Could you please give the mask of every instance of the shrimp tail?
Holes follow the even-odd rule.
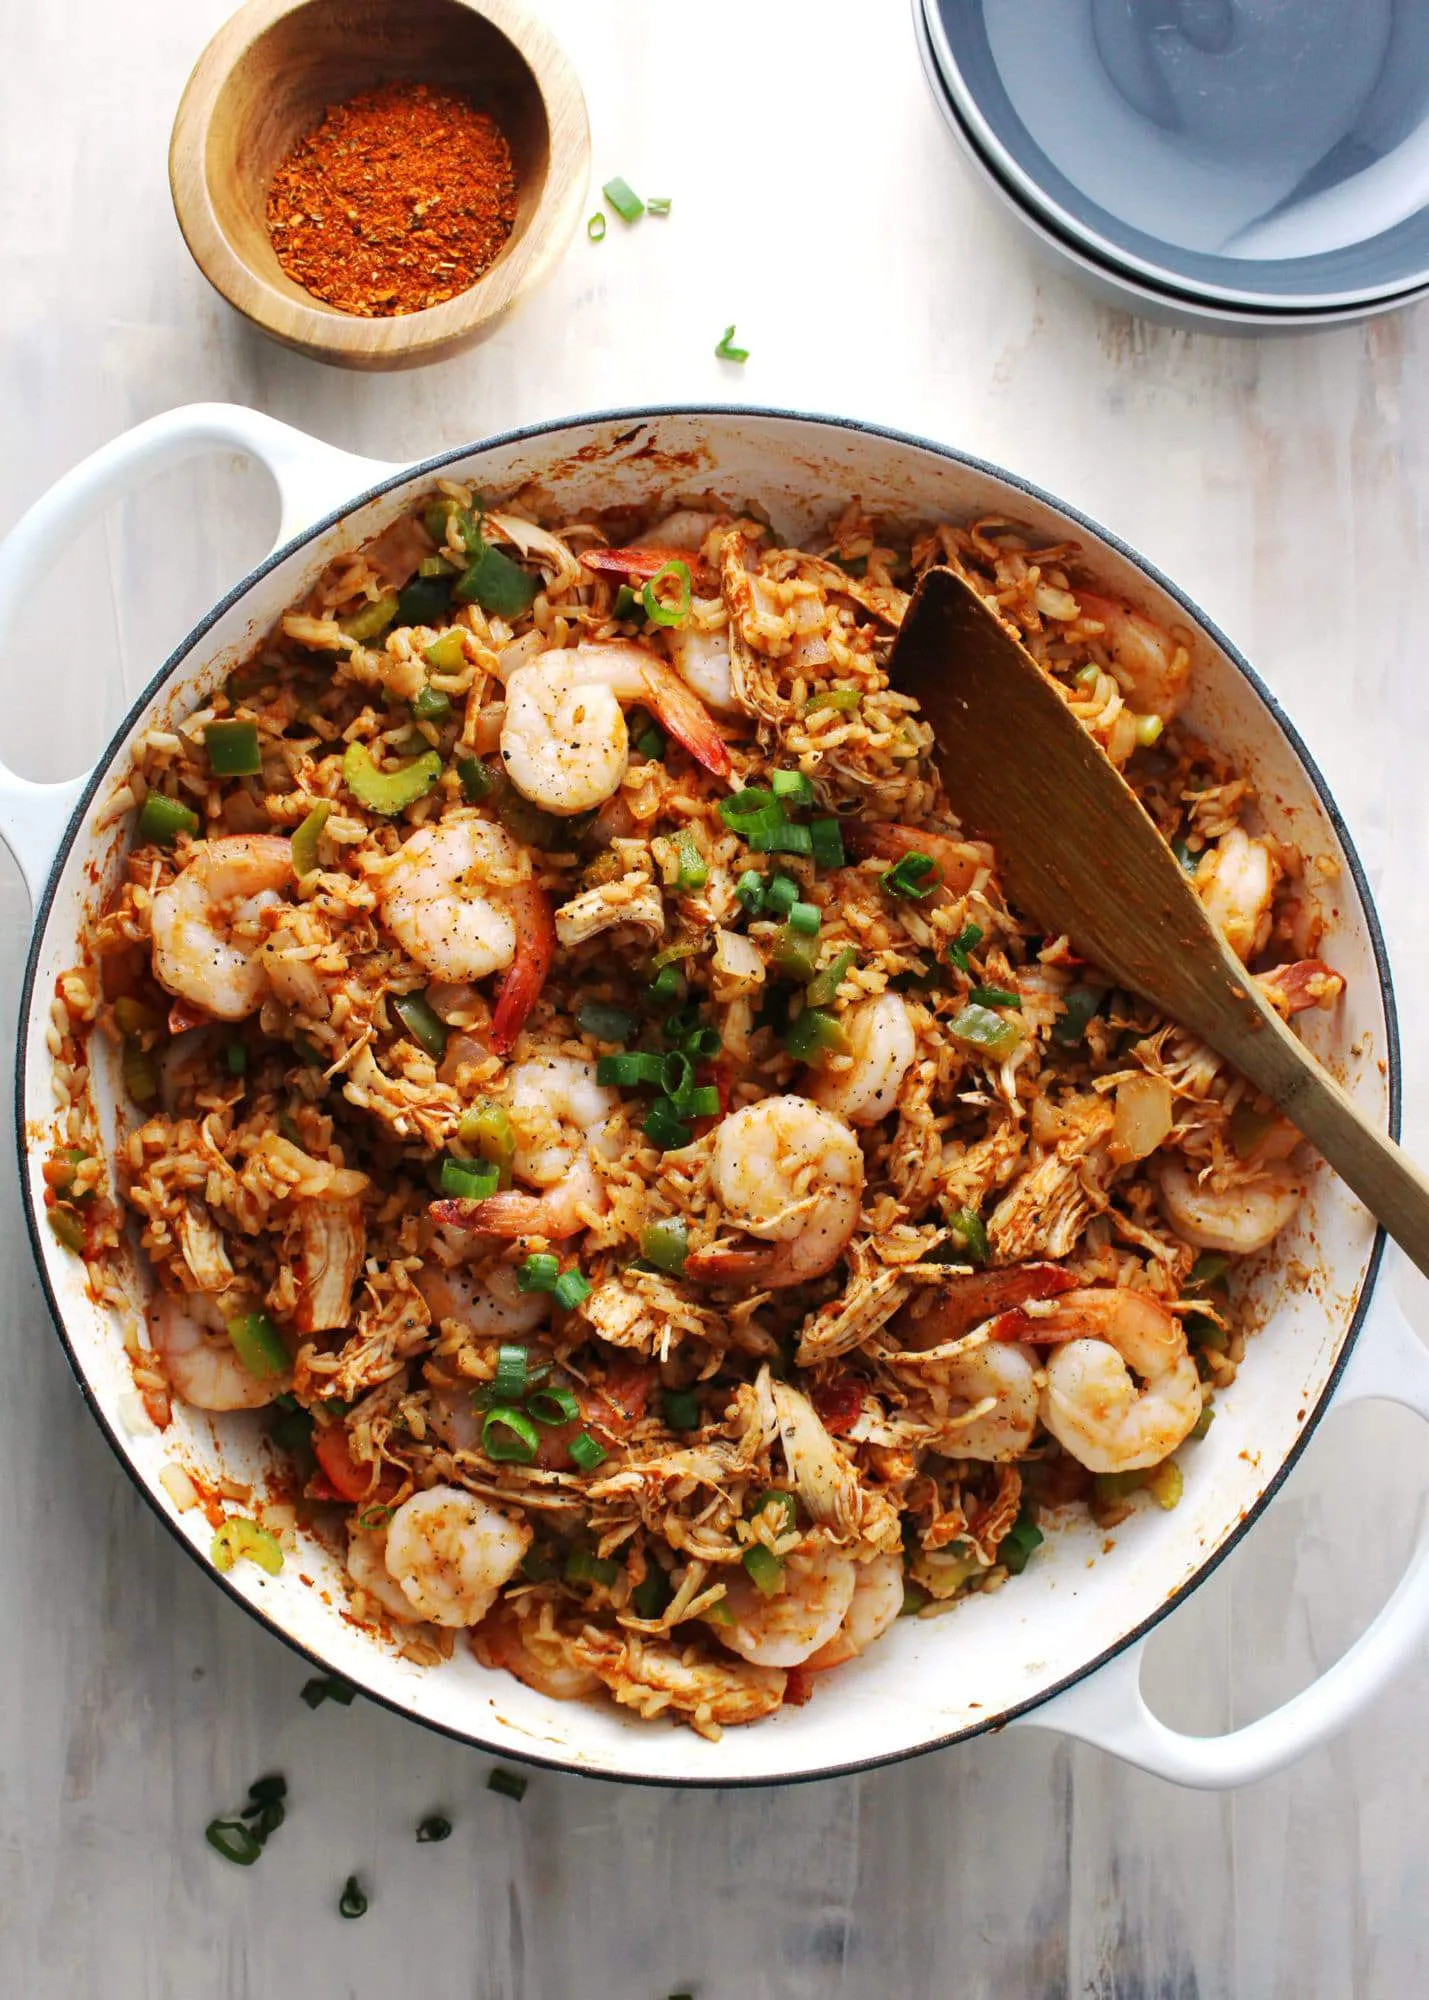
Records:
[[[992,1338],[1022,1340],[1036,1337],[1024,1330],[1031,1322],[1017,1309],[1031,1301],[1046,1299],[1077,1287],[1082,1280],[1059,1265],[1043,1262],[972,1274],[952,1280],[925,1314],[903,1326],[904,1346],[921,1351],[957,1339],[986,1320],[993,1319]]]
[[[843,838],[850,853],[857,859],[878,858],[894,862],[912,851],[930,856],[941,871],[940,890],[956,897],[968,893],[980,871],[993,865],[994,851],[983,842],[961,840],[892,822],[852,819],[843,823]]]
[[[777,1281],[770,1275],[777,1271],[776,1254],[782,1246],[772,1244],[758,1248],[726,1246],[691,1252],[686,1259],[682,1274],[695,1282],[713,1284],[758,1286]]]
[[[690,565],[693,559],[691,550],[650,545],[615,548],[594,548],[582,552],[580,559],[582,566],[594,573],[646,579],[654,578],[668,563],[678,561]]]
[[[728,748],[703,702],[671,667],[652,658],[644,666],[645,698],[654,715],[666,730],[702,766],[716,776],[728,777],[733,769]]]
[[[509,1189],[480,1200],[463,1197],[441,1199],[429,1205],[429,1214],[436,1225],[483,1233],[505,1239],[539,1236],[547,1240],[560,1240],[579,1233],[586,1226],[577,1213],[562,1214],[544,1197]]]
[[[516,929],[516,955],[502,982],[492,1020],[491,1046],[498,1055],[508,1055],[540,995],[555,955],[557,940],[553,909],[547,893],[536,883],[528,882],[511,891],[508,904]]]

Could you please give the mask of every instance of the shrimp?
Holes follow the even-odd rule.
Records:
[[[504,828],[471,816],[422,827],[375,870],[383,920],[410,956],[437,980],[458,985],[504,969],[506,973],[493,1014],[490,1042],[498,1054],[508,1053],[538,996],[554,957],[556,941],[550,898],[530,876],[522,848]]]
[[[1202,1387],[1179,1319],[1149,1293],[1123,1288],[1091,1288],[1066,1293],[1048,1316],[1037,1318],[1034,1338],[1066,1341],[1047,1358],[1040,1413],[1044,1426],[1072,1457],[1096,1474],[1136,1470],[1158,1465],[1184,1441],[1202,1414]]]
[[[877,1125],[894,1110],[902,1083],[916,1057],[916,1040],[907,1005],[899,994],[888,991],[853,1008],[843,1021],[850,1049],[844,1068],[831,1067],[820,1074],[813,1089],[816,1101],[854,1125]]]
[[[290,1369],[263,1376],[254,1375],[243,1364],[227,1332],[227,1320],[253,1308],[254,1302],[231,1292],[220,1298],[208,1294],[160,1292],[150,1301],[146,1315],[154,1348],[163,1362],[172,1389],[182,1401],[202,1410],[222,1412],[265,1407],[292,1384]]]
[[[1190,678],[1190,657],[1187,648],[1152,620],[1121,602],[1080,589],[1075,593],[1083,616],[1096,620],[1104,627],[1103,642],[1110,655],[1115,677],[1137,712],[1155,714],[1168,723],[1184,706]]]
[[[417,1274],[416,1283],[435,1321],[454,1320],[479,1337],[513,1341],[538,1329],[549,1316],[551,1301],[546,1293],[520,1291],[516,1267],[498,1259],[477,1267],[468,1265],[449,1270],[436,1263],[428,1264]]]
[[[349,1535],[346,1564],[349,1577],[355,1586],[378,1604],[393,1619],[402,1624],[419,1623],[423,1620],[388,1571],[385,1559],[387,1528],[375,1532],[359,1529],[349,1521]]]
[[[821,1671],[844,1664],[862,1653],[889,1629],[902,1612],[905,1599],[905,1579],[902,1553],[882,1553],[856,1564],[853,1597],[840,1628],[826,1644],[802,1663],[807,1671]]]
[[[710,1160],[714,1189],[730,1221],[765,1243],[763,1248],[713,1248],[690,1254],[684,1275],[701,1281],[776,1288],[804,1283],[827,1272],[841,1255],[857,1224],[865,1174],[862,1150],[848,1125],[803,1097],[789,1094],[747,1105],[725,1118],[717,1128]]]
[[[728,629],[708,629],[693,621],[667,632],[666,641],[673,664],[683,680],[710,708],[727,713],[743,713],[743,706],[734,693]],[[718,600],[695,599],[692,610],[695,617],[714,608]]]
[[[1167,1159],[1160,1169],[1159,1182],[1160,1205],[1169,1223],[1184,1240],[1200,1248],[1247,1256],[1266,1247],[1291,1220],[1306,1190],[1303,1180],[1285,1163],[1276,1163],[1256,1172],[1256,1178],[1219,1185],[1200,1179],[1184,1161]]]
[[[519,1063],[511,1069],[506,1103],[516,1135],[513,1173],[544,1191],[538,1195],[511,1189],[480,1200],[460,1198],[435,1202],[430,1210],[435,1221],[506,1237],[540,1236],[556,1242],[574,1236],[586,1227],[588,1214],[604,1212],[606,1197],[592,1155],[604,1156],[611,1142],[609,1123],[619,1107],[618,1093],[596,1083],[596,1064],[581,1059],[548,1055]]]
[[[696,761],[717,776],[728,776],[732,768],[727,747],[705,706],[662,656],[631,641],[608,641],[545,652],[531,665],[517,667],[508,680],[500,750],[510,779],[523,794],[553,814],[572,815],[598,805],[618,790],[628,759],[628,734],[620,703],[641,702]]]
[[[445,1626],[470,1626],[479,1623],[491,1607],[501,1586],[514,1574],[534,1536],[529,1523],[460,1488],[439,1485],[414,1494],[397,1508],[389,1524],[384,1558],[388,1572],[421,1618]]]
[[[471,1644],[476,1657],[487,1667],[504,1670],[534,1690],[556,1700],[577,1699],[596,1691],[601,1683],[596,1673],[572,1659],[573,1636],[562,1631],[552,1620],[523,1616],[514,1604],[500,1603],[472,1633]]]
[[[620,1705],[633,1708],[647,1721],[669,1711],[688,1716],[695,1730],[707,1736],[717,1736],[721,1728],[754,1722],[776,1711],[782,1703],[788,1678],[783,1670],[710,1657],[697,1648],[654,1643],[633,1633],[616,1634],[588,1624],[571,1650],[577,1663],[589,1666]]]
[[[1018,1343],[993,1340],[935,1366],[933,1379],[953,1397],[956,1408],[940,1420],[931,1447],[947,1456],[995,1463],[1018,1458],[1029,1448],[1037,1429],[1039,1406],[1035,1358],[1030,1348]]]
[[[239,834],[208,840],[196,846],[176,880],[154,895],[152,907],[153,972],[169,992],[224,1020],[241,1020],[259,1009],[267,989],[267,976],[258,954],[265,938],[260,912],[282,904],[281,890],[293,879],[290,841],[280,836]]]
[[[714,1628],[721,1643],[758,1666],[784,1668],[799,1665],[826,1646],[840,1629],[855,1597],[856,1565],[850,1556],[822,1544],[790,1553],[782,1568],[782,1589],[768,1598],[737,1570],[727,1578],[725,1600],[734,1622]]]
[[[1043,1299],[1075,1287],[1076,1278],[1058,1265],[1044,1262],[1025,1264],[993,1271],[971,1273],[951,1279],[923,1311],[905,1313],[896,1327],[906,1349],[924,1350],[957,1340],[987,1319],[1015,1311],[1029,1301]]]
[[[878,858],[892,864],[911,852],[931,857],[941,872],[940,879],[932,894],[931,902],[968,893],[979,875],[993,867],[994,850],[984,842],[962,840],[893,822],[852,819],[843,824],[843,838],[851,854],[861,859]]]
[[[1243,963],[1264,947],[1270,935],[1273,896],[1282,871],[1267,844],[1234,827],[1201,857],[1193,884],[1208,914]]]

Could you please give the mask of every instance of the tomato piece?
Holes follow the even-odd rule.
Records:
[[[339,1498],[350,1503],[384,1504],[394,1498],[401,1485],[400,1476],[390,1468],[383,1469],[374,1489],[371,1485],[371,1466],[357,1464],[351,1457],[346,1430],[334,1424],[314,1431],[313,1447],[323,1474]]]

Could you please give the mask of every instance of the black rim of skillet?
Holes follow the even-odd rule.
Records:
[[[106,1418],[75,1353],[49,1277],[46,1247],[25,1169],[28,1024],[33,1003],[38,959],[60,874],[99,787],[139,718],[220,618],[277,565],[378,496],[434,475],[478,452],[546,439],[591,425],[632,425],[622,444],[661,419],[790,421],[875,437],[993,478],[1067,518],[1114,550],[1173,598],[1225,654],[1257,695],[1295,751],[1343,848],[1369,933],[1385,1016],[1390,1134],[1398,1139],[1401,1113],[1401,1056],[1396,1003],[1383,936],[1362,863],[1326,781],[1295,727],[1245,657],[1187,594],[1117,534],[1027,479],[972,454],[877,423],[765,406],[693,404],[602,411],[517,428],[422,459],[360,493],[275,550],[229,591],[173,650],[110,736],[69,819],[36,907],[20,1003],[14,1110],[22,1203],[34,1257],[50,1315],[81,1393],[121,1466],[170,1536],[229,1598],[323,1674],[340,1670],[297,1638],[263,1605],[251,1601],[190,1542],[130,1461],[120,1437]],[[488,1742],[473,1732],[433,1719],[344,1673],[366,1697],[409,1721],[489,1754],[557,1772],[611,1782],[700,1789],[753,1788],[853,1775],[929,1754],[1001,1728],[1083,1681],[1151,1632],[1217,1568],[1258,1520],[1293,1469],[1326,1411],[1363,1327],[1385,1251],[1385,1231],[1377,1228],[1348,1329],[1323,1390],[1301,1426],[1300,1433],[1253,1505],[1203,1562],[1145,1620],[1049,1688],[990,1716],[904,1750],[843,1758],[809,1772],[733,1777],[592,1771],[576,1760]]]

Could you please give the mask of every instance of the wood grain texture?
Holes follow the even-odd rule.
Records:
[[[205,48],[182,95],[170,144],[169,171],[175,213],[196,263],[223,296],[270,336],[317,359],[370,370],[415,366],[467,347],[553,269],[568,244],[583,203],[589,168],[589,129],[580,82],[551,33],[514,0],[249,0]],[[519,193],[511,238],[487,272],[462,294],[417,314],[370,318],[345,314],[314,298],[283,271],[266,230],[266,199],[273,172],[331,106],[393,78],[410,78],[458,91],[497,119],[510,145]]]
[[[157,1528],[92,1426],[47,1320],[21,1234],[8,1149],[0,1151],[0,1479],[0,1993],[52,2000],[384,2000],[415,1985],[446,2000],[654,2000],[687,1989],[707,2000],[1112,2000],[1403,2000],[1429,1979],[1429,1673],[1410,1677],[1336,1746],[1233,1799],[1187,1796],[1036,1733],[1010,1734],[893,1771],[773,1794],[674,1795],[535,1776],[520,1808],[484,1791],[485,1763],[376,1710],[302,1707],[304,1667],[218,1595]],[[582,76],[596,133],[595,174],[674,198],[672,216],[575,244],[555,274],[476,351],[418,373],[363,379],[278,349],[227,308],[196,271],[175,228],[163,168],[173,106],[226,0],[0,1],[0,228],[8,257],[0,340],[0,531],[63,468],[129,423],[188,399],[232,396],[372,456],[416,456],[516,423],[627,402],[725,397],[835,410],[946,438],[1058,490],[1141,546],[1238,639],[1299,724],[1336,790],[1372,873],[1410,1023],[1429,972],[1429,796],[1420,767],[1429,721],[1420,639],[1429,615],[1429,319],[1424,308],[1361,328],[1264,345],[1167,331],[1104,310],[1041,266],[965,178],[924,86],[902,5],[728,0],[719,17],[667,0],[548,0],[541,12]],[[1389,1591],[1429,1484],[1422,1431],[1403,1411],[1367,1408],[1323,1428],[1269,1516],[1152,1644],[1147,1693],[1169,1722],[1211,1730],[1260,1714],[1344,1649]],[[175,639],[267,545],[276,511],[261,475],[218,458],[157,480],[71,550],[3,658],[5,751],[30,776],[78,769]],[[293,1810],[258,1869],[228,1869],[203,1847],[203,1822],[267,1769],[287,1770]],[[12,1045],[26,907],[16,874],[0,855],[0,1034]],[[1406,1143],[1429,1152],[1429,1041],[1407,1035]],[[353,1867],[368,1878],[370,1914],[345,1925],[333,1905]],[[412,1825],[439,1804],[458,1822],[450,1843],[417,1848]],[[712,356],[731,318],[752,358],[742,371]],[[1406,1303],[1429,1325],[1429,1287],[1412,1280]]]

